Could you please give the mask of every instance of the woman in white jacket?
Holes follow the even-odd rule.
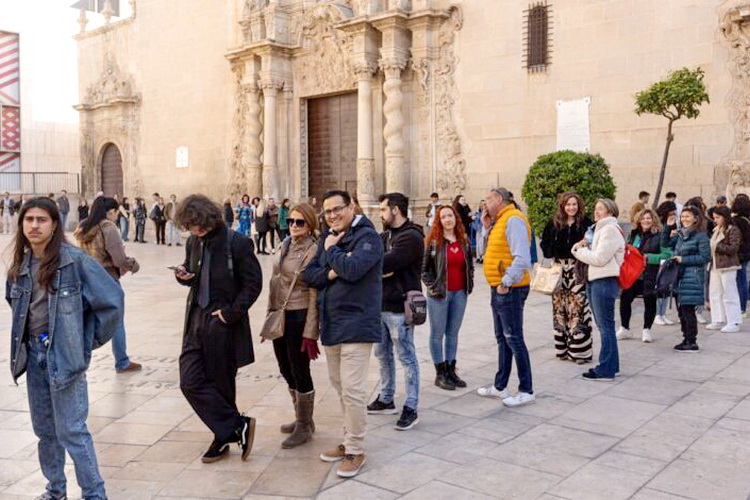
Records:
[[[595,223],[593,234],[589,231],[584,239],[573,246],[572,253],[575,258],[588,265],[587,276],[587,294],[601,338],[601,346],[598,365],[582,375],[585,380],[612,381],[619,370],[619,359],[615,328],[615,304],[619,291],[618,279],[624,257],[625,239],[617,221],[619,209],[612,199],[599,199],[595,205],[594,216]]]

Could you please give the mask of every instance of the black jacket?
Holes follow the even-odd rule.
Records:
[[[421,291],[421,269],[424,250],[423,233],[422,227],[408,220],[401,227],[384,231],[381,235],[384,247],[383,266],[383,274],[387,275],[393,272],[393,276],[383,277],[383,311],[398,313],[404,313],[404,302],[408,291]]]
[[[253,363],[254,355],[248,315],[248,310],[257,299],[262,289],[262,270],[254,254],[252,241],[236,232],[232,235],[231,251],[233,270],[230,274],[228,267],[229,260],[227,242],[228,229],[223,226],[212,231],[202,238],[190,236],[186,243],[186,257],[183,265],[188,271],[197,274],[191,280],[179,283],[190,287],[187,302],[184,332],[188,331],[191,312],[197,305],[197,297],[200,280],[201,240],[203,240],[211,256],[209,275],[209,283],[210,297],[209,310],[220,309],[227,323],[225,326],[218,318],[210,324],[216,327],[218,334],[230,334],[234,336],[235,354],[238,367]]]
[[[740,231],[742,238],[742,242],[739,253],[740,261],[743,262],[750,260],[750,220],[746,217],[735,215],[733,220]]]
[[[325,231],[320,239],[316,256],[310,263],[303,274],[302,279],[311,286],[319,290],[318,297],[319,316],[321,324],[321,343],[328,346],[344,343],[375,343],[380,342],[382,334],[381,318],[383,245],[379,236],[371,222],[365,216],[356,216],[354,221],[338,244],[325,251],[324,244],[330,230]],[[332,269],[339,276],[333,280],[328,280],[328,273]]]
[[[660,267],[660,263],[650,263],[649,255],[659,255],[663,253],[661,244],[663,232],[653,233],[652,232],[642,233],[639,230],[635,229],[631,231],[628,239],[628,243],[635,246],[647,259],[647,265],[640,279],[643,279],[643,296],[652,296],[656,294],[655,286],[658,273]],[[640,237],[638,245],[634,245],[636,237]]]
[[[561,230],[557,228],[552,220],[545,226],[540,244],[544,257],[550,259],[573,259],[571,251],[572,246],[583,239],[588,228],[593,224],[589,218],[585,217],[581,225],[564,226]]]
[[[448,247],[444,244],[442,248],[438,248],[435,242],[431,242],[425,249],[422,267],[421,277],[427,289],[427,294],[430,298],[443,299],[446,297],[447,274],[446,263],[447,257],[446,252]],[[474,269],[473,259],[470,246],[468,245],[463,245],[463,249],[466,262],[466,291],[468,295],[473,291]]]
[[[454,209],[458,214],[467,235],[470,233],[470,228],[472,220],[472,214],[469,205],[462,205],[459,203],[454,204]]]

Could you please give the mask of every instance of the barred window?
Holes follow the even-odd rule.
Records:
[[[550,6],[545,2],[537,2],[529,5],[529,9],[525,12],[526,16],[524,32],[525,38],[525,58],[524,63],[529,72],[533,72],[544,71],[550,63],[550,51],[551,20],[550,18],[551,10]]]

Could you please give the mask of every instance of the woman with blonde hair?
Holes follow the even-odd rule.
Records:
[[[317,248],[318,218],[312,206],[304,202],[292,208],[287,219],[290,235],[282,243],[279,257],[274,264],[273,272],[270,282],[268,311],[284,310],[284,326],[282,335],[277,338],[267,336],[266,328],[262,333],[262,341],[272,340],[275,354],[280,371],[286,382],[295,408],[296,421],[281,426],[281,432],[292,434],[282,442],[282,448],[292,448],[310,441],[314,431],[313,414],[315,393],[310,370],[310,360],[316,359],[320,353],[317,344],[319,332],[317,301],[317,290],[303,282],[302,276],[307,266],[315,257]]]
[[[656,278],[662,261],[670,258],[672,253],[670,248],[662,246],[662,229],[659,216],[654,210],[647,208],[634,215],[635,227],[631,232],[627,242],[636,248],[645,256],[647,265],[643,273],[635,283],[628,290],[622,290],[620,301],[620,309],[621,327],[617,333],[617,340],[632,338],[630,330],[631,306],[637,296],[643,296],[645,308],[642,341],[648,343],[653,341],[651,331],[657,312]]]

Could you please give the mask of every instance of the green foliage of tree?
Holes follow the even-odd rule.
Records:
[[[531,167],[526,177],[522,190],[522,196],[528,207],[528,215],[535,233],[540,235],[548,221],[552,219],[557,209],[559,195],[568,191],[575,191],[585,200],[587,215],[592,216],[595,201],[600,198],[615,198],[616,188],[605,160],[599,155],[564,150],[540,156]]]
[[[635,96],[636,106],[635,111],[639,116],[644,113],[659,115],[668,119],[667,136],[657,189],[653,201],[653,208],[657,209],[663,185],[670,147],[674,139],[672,131],[674,122],[683,117],[694,119],[698,117],[700,112],[699,108],[701,104],[710,102],[706,87],[703,81],[706,73],[699,67],[694,70],[684,68],[671,72],[666,79],[652,84],[648,89],[638,92]]]

